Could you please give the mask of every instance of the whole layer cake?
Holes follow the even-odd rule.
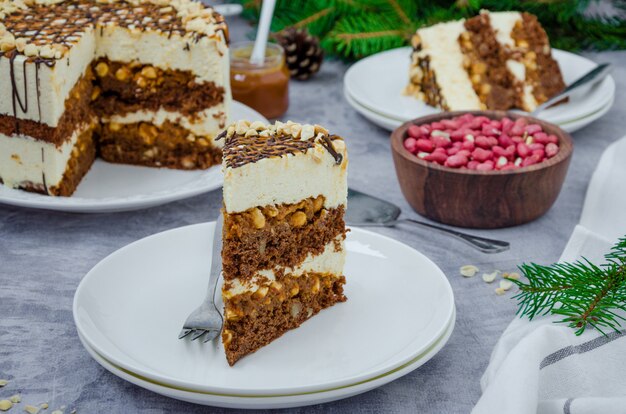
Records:
[[[413,50],[409,74],[410,82],[406,89],[407,94],[414,96],[430,105],[447,110],[478,110],[482,109],[503,110],[518,108],[529,112],[562,90],[565,86],[557,63],[551,55],[551,49],[547,35],[535,16],[527,13],[482,11],[479,15],[469,19],[437,24],[417,31],[412,40]]]
[[[181,169],[204,169],[221,162],[221,145],[213,138],[225,128],[230,100],[227,28],[221,16],[208,7],[191,0],[0,0],[0,181],[8,186],[51,195],[71,195],[97,155],[110,162]]]
[[[276,122],[274,126],[240,121],[223,133],[225,141],[223,163],[224,176],[223,285],[222,294],[225,306],[225,322],[222,338],[228,362],[232,365],[238,360],[264,346],[325,308],[346,300],[342,290],[346,279],[343,275],[345,227],[344,219],[347,197],[347,153],[343,139],[318,126]]]

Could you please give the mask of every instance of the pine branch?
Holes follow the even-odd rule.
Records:
[[[404,45],[412,32],[410,28],[398,26],[395,22],[384,15],[373,16],[371,15],[364,15],[360,16],[347,16],[339,19],[333,28],[322,42],[322,46],[333,53],[350,58],[360,58],[381,51]]]
[[[617,331],[626,318],[618,312],[626,312],[626,238],[622,238],[605,257],[607,263],[600,266],[594,264],[585,259],[571,263],[558,263],[551,266],[543,266],[535,264],[523,264],[519,268],[528,279],[528,283],[517,280],[512,280],[520,288],[520,292],[513,298],[518,300],[518,314],[532,320],[535,316],[550,314],[564,316],[557,322],[566,323],[575,330],[576,335],[582,334],[589,325],[605,334],[604,329],[609,328]]]
[[[400,6],[396,0],[388,0],[389,3],[401,21],[403,21],[405,25],[410,26],[411,24],[411,20]]]

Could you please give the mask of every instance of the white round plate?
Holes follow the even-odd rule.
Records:
[[[392,131],[401,126],[405,122],[394,118],[390,118],[373,111],[360,104],[348,93],[347,88],[344,87],[344,96],[349,105],[365,118],[377,125],[387,130]]]
[[[377,125],[387,130],[392,131],[400,126],[405,122],[392,118],[388,118],[365,107],[357,102],[348,92],[344,87],[344,96],[347,102],[359,113],[367,119]],[[557,125],[564,130],[571,133],[580,129],[586,126],[592,122],[600,118],[610,110],[614,101],[614,94],[609,101],[602,107],[598,110],[586,116],[561,123]]]
[[[220,188],[223,182],[223,177],[219,166],[203,170],[187,171],[159,168],[113,164],[97,159],[71,197],[52,197],[10,188],[0,184],[0,203],[32,208],[73,212],[92,213],[124,211],[146,208],[190,197]],[[231,105],[231,119],[258,120],[268,122],[263,116],[248,106],[235,101]]]
[[[407,364],[434,344],[443,334],[453,316],[454,302],[452,290],[444,274],[434,263],[412,248],[389,238],[361,229],[352,229],[347,238],[346,291],[348,301],[321,312],[309,321],[231,367],[227,364],[221,343],[206,344],[178,340],[177,335],[186,317],[204,298],[208,275],[214,222],[179,228],[151,236],[124,247],[103,260],[84,277],[75,294],[73,310],[77,329],[90,347],[115,365],[148,379],[171,386],[199,392],[244,396],[262,396],[300,394],[341,387],[373,378]]]
[[[156,393],[169,397],[197,404],[238,409],[273,409],[297,407],[324,403],[346,398],[369,391],[388,383],[411,372],[424,364],[440,351],[447,342],[453,331],[457,313],[453,313],[453,317],[441,338],[437,340],[434,344],[412,361],[396,369],[374,378],[344,387],[312,393],[278,396],[258,397],[242,397],[189,391],[181,388],[176,388],[147,379],[118,367],[101,356],[88,345],[79,333],[79,338],[89,354],[103,367],[113,374],[129,382]]]
[[[345,89],[355,101],[366,108],[383,116],[405,122],[412,119],[441,111],[439,109],[429,106],[415,98],[403,95],[403,91],[408,81],[408,70],[411,51],[409,46],[379,53],[359,61],[350,67],[344,77]],[[615,95],[615,81],[609,76],[592,89],[584,88],[573,95],[567,103],[553,107],[541,112],[538,117],[546,121],[559,124],[589,116],[604,107]],[[557,61],[563,74],[565,83],[569,84],[596,66],[595,62],[578,55],[553,48],[553,56]]]

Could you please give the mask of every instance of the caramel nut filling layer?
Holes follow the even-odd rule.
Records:
[[[515,82],[512,75],[507,68],[506,63],[509,57],[505,50],[501,47],[496,38],[495,32],[489,23],[489,15],[482,14],[465,21],[465,27],[467,31],[461,34],[459,41],[462,50],[465,56],[464,66],[467,71],[473,87],[485,109],[504,110],[516,107],[522,107],[522,101],[517,98],[521,93],[521,89]]]
[[[275,281],[258,289],[254,292],[248,292],[234,296],[225,302],[225,321],[222,338],[228,362],[231,366],[242,357],[255,351],[281,336],[284,332],[298,327],[305,321],[320,311],[337,303],[347,301],[343,291],[345,276],[313,273],[307,273],[298,277],[286,277],[280,282]]]
[[[144,65],[136,62],[132,63],[113,62],[102,58],[92,63],[95,81],[94,86],[95,91],[93,104],[96,111],[100,116],[122,115],[140,110],[148,110],[155,111],[161,108],[170,111],[178,112],[186,116],[192,116],[199,112],[223,102],[225,89],[217,86],[211,82],[195,83],[195,77],[191,72],[176,70],[165,70],[149,65]]]
[[[328,209],[324,208],[324,197],[318,196],[293,204],[285,204],[250,209],[241,213],[224,213],[223,253],[223,267],[225,280],[236,278],[249,279],[259,270],[271,269],[277,266],[294,267],[302,262],[309,254],[316,255],[322,253],[326,245],[341,235],[345,235],[346,231],[343,217],[345,208],[342,204],[338,208]]]
[[[533,89],[533,94],[537,102],[541,104],[562,90],[565,86],[558,64],[551,55],[551,50],[546,32],[541,26],[536,17],[527,13],[522,13],[522,23],[517,23],[511,34],[517,47],[523,51],[522,61],[526,69],[527,80],[531,82]],[[529,45],[535,46],[531,49]]]
[[[221,162],[221,150],[213,146],[207,137],[199,137],[192,134],[184,128],[167,121],[159,127],[152,124],[143,122],[126,124],[110,123],[102,125],[99,134],[99,155],[108,162],[191,170],[196,169],[205,169]]]

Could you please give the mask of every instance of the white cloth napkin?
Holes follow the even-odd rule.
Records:
[[[494,349],[489,365],[481,380],[483,395],[473,411],[474,414],[490,413],[512,413],[571,414],[596,413],[601,414],[626,413],[626,329],[620,333],[610,332],[606,337],[592,329],[587,329],[583,335],[575,337],[573,329],[563,324],[555,324],[556,317],[541,317],[532,321],[516,318],[507,328]],[[602,263],[604,254],[610,249],[612,243],[604,238],[593,233],[581,226],[577,226],[561,258],[564,262],[574,260],[583,256],[595,263]]]
[[[626,414],[626,328],[619,332],[607,331],[607,337],[593,329],[588,329],[580,336],[575,336],[572,328],[554,322],[561,318],[550,316],[531,320],[515,318],[505,331],[493,351],[489,365],[481,380],[482,396],[473,410],[473,414],[526,414],[530,413],[547,414]],[[560,260],[571,261],[584,257],[595,263],[604,263],[604,256],[620,235],[626,234],[626,193],[623,188],[626,178],[626,136],[607,149],[591,181],[580,225],[576,227]]]

